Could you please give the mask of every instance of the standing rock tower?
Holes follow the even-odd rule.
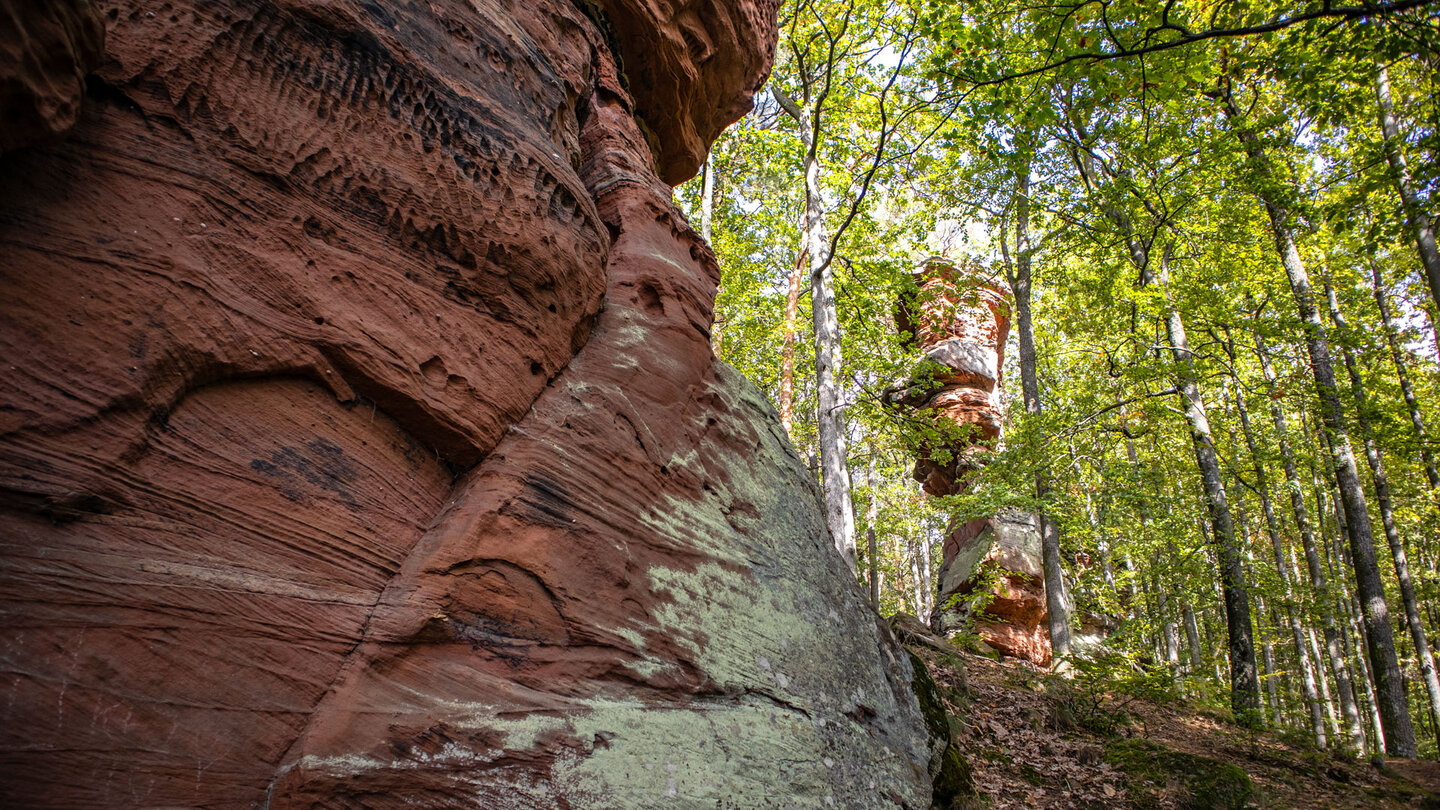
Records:
[[[964,491],[969,474],[981,466],[1002,433],[1001,378],[1011,310],[1009,286],[987,275],[980,267],[932,257],[915,273],[916,296],[902,302],[897,313],[898,327],[911,336],[910,344],[922,357],[911,383],[892,398],[897,404],[929,413],[946,439],[923,448],[913,474],[928,494],[939,497]],[[944,542],[936,607],[930,623],[937,631],[948,632],[971,623],[988,645],[1003,653],[1046,665],[1051,658],[1039,536],[1034,516],[1014,511],[952,525]],[[970,616],[969,605],[980,588],[989,590],[988,605],[980,616]]]

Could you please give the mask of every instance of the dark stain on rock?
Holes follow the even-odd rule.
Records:
[[[301,448],[286,446],[272,452],[269,459],[255,459],[250,462],[250,468],[273,480],[283,496],[294,502],[307,502],[302,481],[333,494],[352,510],[359,510],[359,503],[349,488],[359,477],[359,470],[338,445],[322,437],[318,437]]]

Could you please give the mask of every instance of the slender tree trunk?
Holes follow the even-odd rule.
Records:
[[[1189,604],[1182,604],[1181,611],[1188,649],[1189,660],[1187,666],[1187,674],[1196,675],[1200,672],[1204,662],[1198,627],[1194,610]]]
[[[837,549],[852,571],[856,570],[855,524],[847,457],[847,434],[838,375],[842,364],[839,326],[833,279],[834,267],[825,230],[817,139],[820,113],[815,105],[803,109],[777,88],[771,88],[778,102],[795,121],[804,149],[805,206],[801,253],[808,256],[812,298],[812,311],[815,336],[818,438],[827,524]]]
[[[1279,525],[1271,497],[1267,476],[1250,421],[1245,397],[1237,375],[1233,381],[1236,407],[1248,451],[1251,457],[1267,535],[1273,551],[1277,574],[1281,583],[1287,622],[1296,651],[1297,662],[1300,668],[1303,696],[1310,714],[1311,726],[1317,746],[1323,749],[1327,743],[1323,712],[1320,704],[1314,672],[1306,647],[1303,630],[1295,597],[1289,568],[1286,563]],[[1233,365],[1235,356],[1232,348],[1230,354]]]
[[[931,553],[931,544],[928,531],[922,530],[916,543],[922,592],[921,605],[922,613],[919,617],[928,622],[929,616],[933,614],[935,592],[930,561]]]
[[[1162,619],[1162,634],[1164,654],[1164,660],[1172,672],[1178,674],[1179,666],[1179,633],[1170,604],[1169,590],[1179,590],[1173,587],[1167,588],[1165,583],[1160,582],[1157,575],[1157,597],[1159,612]]]
[[[1343,359],[1350,380],[1356,411],[1356,423],[1363,438],[1367,461],[1371,470],[1383,527],[1392,556],[1408,627],[1416,652],[1422,680],[1426,687],[1432,718],[1440,718],[1440,684],[1419,610],[1405,549],[1398,531],[1393,511],[1392,497],[1382,455],[1369,420],[1368,396],[1352,350],[1344,338],[1349,328],[1332,286],[1326,284],[1326,291],[1330,312],[1339,336]]]
[[[1276,377],[1265,342],[1257,332],[1255,339],[1258,357],[1269,394],[1270,410],[1277,444],[1280,450],[1294,517],[1305,555],[1312,588],[1321,611],[1327,655],[1336,683],[1339,700],[1352,745],[1363,750],[1364,736],[1347,667],[1340,652],[1339,633],[1326,577],[1320,560],[1299,477],[1294,454],[1288,440],[1284,414],[1277,392]]]
[[[1169,284],[1170,246],[1161,255],[1158,274],[1153,277],[1166,296],[1166,328],[1176,365],[1177,385],[1191,433],[1192,442],[1219,560],[1220,579],[1227,620],[1231,702],[1237,721],[1247,725],[1263,725],[1264,717],[1255,715],[1261,706],[1249,596],[1235,530],[1206,408],[1181,315],[1170,299]],[[1148,262],[1143,270],[1149,283],[1150,267]]]
[[[1027,412],[1037,417],[1043,410],[1039,394],[1031,305],[1032,277],[1032,248],[1029,230],[1029,168],[1020,177],[1016,194],[1016,254],[1009,280],[1014,295],[1017,333],[1023,396]],[[1066,673],[1069,667],[1068,659],[1071,653],[1070,600],[1064,580],[1058,524],[1041,509],[1039,515],[1042,557],[1048,615],[1048,628],[1056,673]],[[1035,478],[1037,500],[1042,503],[1049,497],[1051,487],[1046,472],[1037,470]]]
[[[714,162],[713,153],[708,153],[704,164],[701,195],[700,228],[702,237],[708,244],[711,240],[715,185],[714,178]]]
[[[921,554],[919,543],[912,538],[908,543],[910,550],[914,605],[916,617],[923,617],[925,610],[925,596],[926,588],[922,572],[921,561]]]
[[[806,253],[799,251],[788,280],[781,359],[781,370],[779,400],[779,411],[782,425],[787,435],[792,435],[795,387],[795,359],[797,339],[800,295],[804,282],[805,268],[809,265]]]
[[[1387,67],[1382,62],[1376,69],[1375,84],[1384,149],[1409,224],[1413,231],[1418,252],[1428,285],[1436,305],[1440,308],[1440,251],[1437,246],[1433,225],[1415,191],[1403,151],[1404,140],[1394,113]]]
[[[1239,110],[1227,94],[1225,111],[1262,181],[1257,193],[1271,219],[1276,248],[1288,277],[1305,333],[1324,425],[1330,439],[1337,481],[1346,506],[1351,554],[1368,633],[1370,662],[1375,673],[1388,753],[1396,756],[1415,757],[1415,736],[1396,653],[1384,589],[1376,557],[1367,500],[1359,478],[1334,375],[1327,333],[1315,304],[1312,286],[1295,242],[1289,211],[1277,202],[1268,187],[1275,177],[1260,139],[1243,127]]]
[[[1437,469],[1428,439],[1428,431],[1412,384],[1399,339],[1399,328],[1391,315],[1384,289],[1383,279],[1379,265],[1372,258],[1369,262],[1373,292],[1380,313],[1392,360],[1406,405],[1431,492],[1440,491],[1440,473]]]
[[[873,525],[867,528],[868,563],[869,573],[868,579],[869,595],[872,608],[878,612],[880,608],[880,587],[878,575],[878,565],[877,536]]]
[[[1264,682],[1265,692],[1273,714],[1273,722],[1276,727],[1280,727],[1283,722],[1283,709],[1278,692],[1278,674],[1276,668],[1273,644],[1266,629],[1257,622],[1257,628],[1262,640],[1261,648],[1262,652],[1261,660],[1264,668]],[[1266,616],[1266,607],[1263,597],[1257,595],[1256,604],[1260,616]]]
[[[1366,702],[1369,709],[1368,715],[1375,743],[1372,750],[1379,751],[1385,750],[1385,733],[1382,719],[1378,710],[1377,693],[1374,687],[1373,671],[1369,668],[1365,656],[1356,651],[1356,660]],[[1360,645],[1368,646],[1364,625],[1359,617],[1360,609],[1353,599],[1348,603],[1351,610],[1349,614],[1351,634],[1358,639]]]
[[[870,496],[867,508],[867,538],[868,586],[871,605],[874,610],[880,611],[878,569],[878,548],[876,528],[876,522],[878,514],[878,499],[876,489],[874,469],[874,456],[873,449],[867,462],[867,484],[870,489]],[[929,617],[918,617],[924,619]]]
[[[1315,661],[1317,670],[1317,683],[1325,709],[1328,729],[1331,735],[1338,740],[1341,736],[1340,722],[1335,703],[1329,685],[1329,678],[1325,677],[1324,656],[1321,652],[1316,633],[1313,629],[1307,629],[1307,639],[1312,659]]]

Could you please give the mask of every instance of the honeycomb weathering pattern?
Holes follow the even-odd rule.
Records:
[[[8,366],[0,400],[0,672],[7,703],[0,731],[0,805],[35,807],[554,807],[927,807],[929,745],[898,646],[875,621],[828,538],[814,487],[761,395],[711,353],[708,339],[717,271],[708,249],[673,208],[667,184],[694,172],[711,137],[747,107],[773,56],[774,3],[737,0],[662,8],[626,3],[308,0],[99,2],[106,42],[77,123],[65,139],[0,155],[0,349]]]

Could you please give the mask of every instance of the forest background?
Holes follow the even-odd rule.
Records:
[[[1108,678],[1147,680],[1322,747],[1436,758],[1440,699],[1431,644],[1440,621],[1440,478],[1434,459],[1440,266],[1431,221],[1440,168],[1440,8],[1424,2],[1325,3],[1072,0],[1040,5],[1010,0],[786,0],[775,69],[753,112],[719,139],[702,175],[676,191],[677,201],[713,246],[723,271],[712,344],[774,401],[794,445],[821,482],[832,534],[883,613],[931,614],[941,542],[950,523],[1018,507],[1042,517],[1054,646],[1061,661]],[[928,498],[909,474],[921,447],[945,443],[934,420],[889,406],[887,395],[917,368],[894,314],[920,263],[938,253],[1014,288],[1014,322],[1004,375],[1005,437],[962,495]],[[1101,621],[1112,635],[1099,661],[1069,654],[1068,632]]]

